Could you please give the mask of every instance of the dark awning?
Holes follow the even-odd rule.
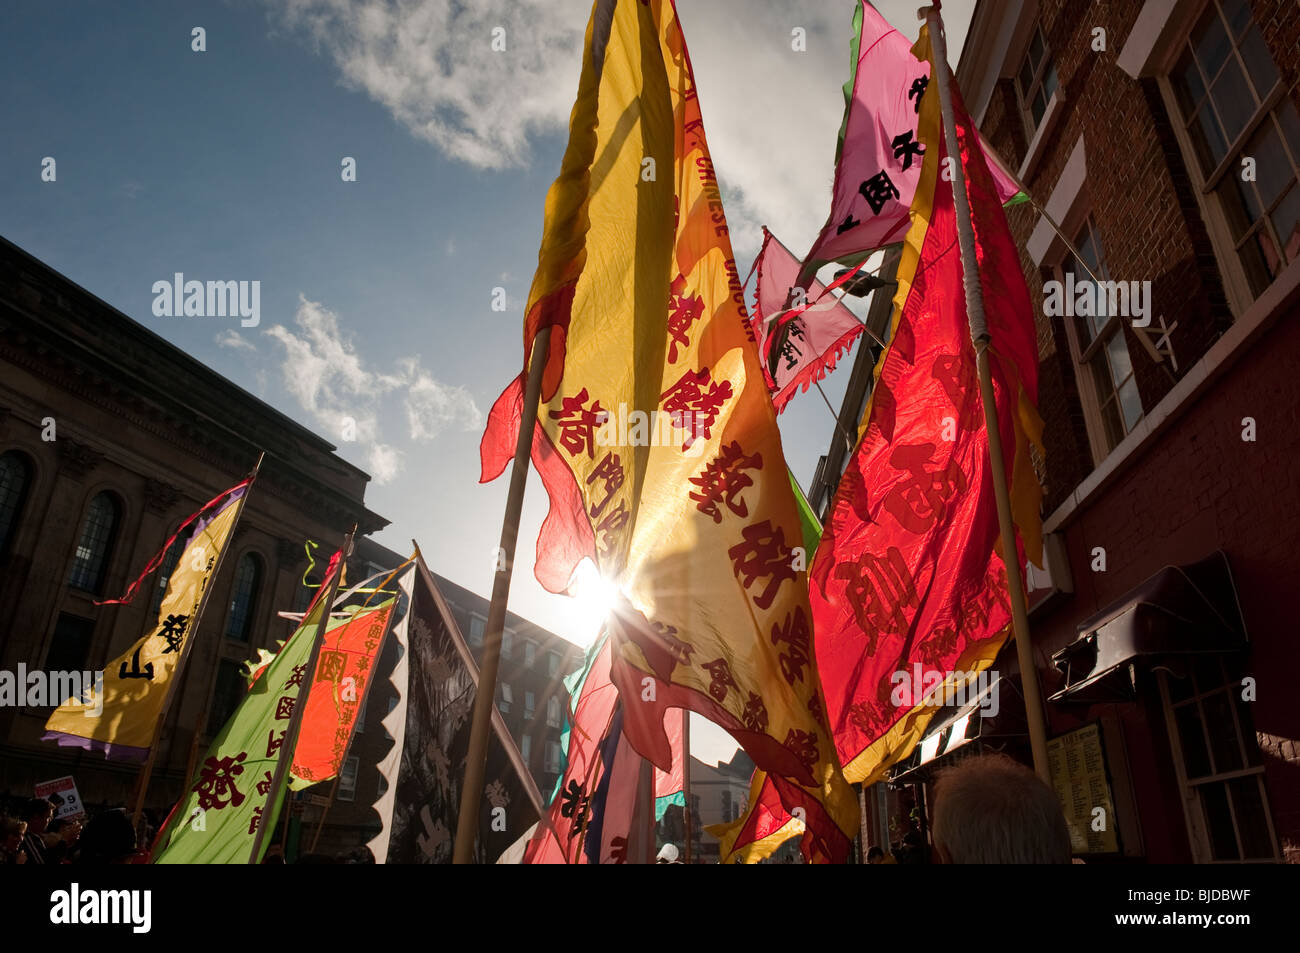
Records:
[[[1226,555],[1220,550],[1204,560],[1187,566],[1164,568],[1120,600],[1078,626],[1079,638],[1053,655],[1053,665],[1066,676],[1066,686],[1048,699],[1054,702],[1091,703],[1133,700],[1137,662],[1147,666],[1200,654],[1232,652],[1246,647],[1247,637]]]
[[[894,766],[889,777],[891,783],[914,783],[927,780],[933,771],[952,761],[948,756],[972,742],[1024,737],[1027,731],[1024,721],[1024,710],[1018,675],[997,675],[990,680],[985,691],[964,705],[945,705],[938,710],[910,756]],[[997,699],[996,705],[990,705],[990,696]]]

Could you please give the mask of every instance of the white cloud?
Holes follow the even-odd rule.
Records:
[[[369,95],[411,131],[454,158],[484,169],[526,166],[537,134],[564,134],[576,90],[591,0],[396,0],[267,0],[288,28],[306,36],[335,62],[346,85]],[[818,0],[680,0],[679,11],[691,52],[709,144],[723,191],[735,252],[743,259],[757,253],[765,223],[798,255],[807,249],[828,215],[836,140],[843,113],[842,85],[850,72],[849,49],[853,3]],[[877,8],[908,37],[917,36],[916,0],[878,0]],[[971,0],[953,0],[948,32],[954,60],[962,46]],[[492,52],[492,29],[505,27],[507,51]],[[798,26],[806,32],[806,52],[791,49],[791,30]]]
[[[214,336],[214,341],[219,347],[256,352],[257,347],[233,329],[227,329]]]
[[[478,428],[484,419],[470,394],[462,388],[442,384],[422,368],[418,356],[399,359],[391,372],[381,372],[368,368],[351,338],[341,330],[338,315],[301,295],[295,317],[296,331],[277,324],[266,329],[266,333],[284,346],[283,385],[316,421],[331,441],[354,440],[366,446],[368,465],[376,483],[387,483],[400,472],[403,453],[381,439],[380,417],[384,412],[383,399],[391,395],[402,394],[410,439],[427,441],[449,427]]]

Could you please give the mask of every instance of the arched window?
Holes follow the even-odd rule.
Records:
[[[249,642],[254,612],[262,575],[260,560],[253,553],[246,553],[239,562],[235,577],[232,600],[225,633],[226,637],[243,642]]]
[[[82,526],[68,583],[71,587],[98,594],[104,578],[107,562],[119,518],[119,506],[109,492],[101,492],[92,499]]]
[[[153,597],[151,601],[149,613],[150,618],[156,617],[160,611],[170,578],[176,567],[187,542],[186,532],[190,531],[188,527],[186,531],[179,534],[167,551],[157,573]]]
[[[21,453],[10,451],[0,455],[0,556],[4,555],[18,523],[18,519],[24,504],[31,479],[31,468]]]

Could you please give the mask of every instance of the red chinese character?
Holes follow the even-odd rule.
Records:
[[[261,820],[263,808],[259,806],[254,808],[251,816],[248,831],[249,835],[255,835]]]
[[[758,694],[751,691],[742,716],[745,727],[755,731],[765,732],[769,723],[769,719],[764,702]]]
[[[199,781],[192,791],[198,795],[198,807],[203,810],[221,809],[227,806],[239,807],[246,797],[238,791],[234,779],[244,771],[243,762],[248,755],[241,751],[238,755],[219,759],[213,756],[207,757],[201,770]]]
[[[723,503],[737,516],[744,517],[748,515],[746,503],[739,498],[739,492],[753,485],[753,479],[743,471],[749,469],[757,470],[762,468],[762,459],[759,453],[745,456],[739,442],[734,441],[721,448],[719,455],[697,476],[689,478],[689,482],[700,488],[700,492],[691,492],[688,497],[697,503],[697,509],[711,517],[715,523],[721,523],[722,517],[718,504]]]
[[[890,464],[897,469],[911,474],[911,479],[899,482],[883,497],[882,506],[897,519],[904,530],[918,535],[927,531],[946,515],[949,505],[967,489],[966,478],[955,457],[933,470],[925,469],[936,448],[931,443],[898,447],[891,456]]]
[[[813,733],[791,728],[783,745],[792,752],[800,761],[811,772],[818,759],[818,750],[816,737]]]
[[[286,720],[291,719],[296,700],[295,698],[288,696],[282,696],[278,699],[274,716],[276,720]]]
[[[692,324],[702,316],[704,308],[704,302],[701,296],[686,296],[686,279],[680,274],[672,283],[670,290],[668,328],[670,337],[668,359],[669,363],[676,363],[678,356],[678,344],[689,346],[690,342],[687,336]]]
[[[623,528],[630,518],[630,513],[626,508],[625,502],[620,500],[616,508],[604,517],[595,528],[595,533],[599,536],[603,535],[603,540],[599,545],[602,557],[607,559],[612,556],[615,545],[615,541],[611,538]]]
[[[816,720],[819,726],[826,728],[826,719],[821,699],[819,694],[815,693],[809,700],[807,706],[809,711]]]
[[[560,428],[560,442],[566,451],[575,456],[585,450],[589,457],[594,457],[593,438],[594,430],[606,421],[608,414],[600,406],[599,401],[594,401],[590,410],[585,407],[589,394],[584,387],[576,396],[562,398],[561,411],[549,410],[550,418],[559,422]]]
[[[784,623],[779,623],[773,627],[771,638],[774,645],[786,644],[787,648],[779,657],[782,674],[789,684],[793,685],[795,681],[803,679],[803,667],[808,664],[809,642],[809,630],[806,616],[802,608],[796,608],[786,619]]]
[[[587,479],[585,483],[589,486],[598,480],[603,480],[605,484],[605,496],[599,505],[591,506],[590,515],[592,519],[598,518],[603,510],[615,493],[622,485],[625,478],[619,455],[607,452]]]
[[[719,658],[711,662],[703,663],[702,667],[710,673],[711,681],[709,688],[710,695],[719,702],[725,701],[729,689],[738,687],[730,671],[727,661],[723,658]]]
[[[914,581],[899,549],[891,546],[884,557],[865,552],[855,563],[846,562],[836,567],[834,577],[847,581],[846,594],[859,626],[868,639],[865,654],[874,654],[881,633],[900,633],[907,628],[906,608],[918,606]]]
[[[266,750],[266,758],[276,757],[279,749],[283,744],[285,737],[285,732],[281,732],[277,738],[276,736],[273,728],[268,734],[268,742]]]
[[[273,779],[271,772],[268,770],[264,772],[264,778],[256,783],[256,787],[257,793],[262,796],[265,796],[269,793]]]
[[[306,664],[305,663],[293,667],[291,675],[282,688],[286,690],[291,687],[300,686],[305,675]]]
[[[338,682],[343,674],[346,664],[346,654],[339,651],[321,650],[314,679],[315,683],[325,681],[332,682]]]
[[[710,439],[712,426],[726,400],[733,396],[731,381],[713,382],[707,367],[697,372],[688,371],[670,388],[661,395],[663,411],[670,415],[674,426],[688,431],[682,450],[687,450],[699,438]]]
[[[932,365],[932,376],[940,385],[958,412],[956,419],[958,427],[963,430],[971,430],[982,418],[982,405],[979,395],[979,385],[973,360],[959,356],[940,354]]]
[[[734,565],[734,572],[747,590],[760,577],[770,577],[769,581],[761,594],[754,599],[755,605],[762,609],[769,609],[782,581],[796,579],[796,572],[793,567],[793,549],[786,545],[782,527],[773,528],[769,520],[750,525],[742,531],[744,542],[731,547],[728,551]]]

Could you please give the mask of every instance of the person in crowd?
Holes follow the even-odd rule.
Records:
[[[81,835],[82,827],[81,821],[73,818],[62,818],[53,820],[43,838],[44,845],[46,852],[46,863],[57,864],[68,862],[70,856]]]
[[[969,758],[940,773],[935,786],[932,831],[936,851],[942,863],[967,864],[971,863],[1066,864],[1071,863],[1071,840],[1057,796],[1033,771],[1003,754],[990,754]]]
[[[90,865],[131,863],[136,856],[137,848],[135,830],[124,809],[113,809],[97,814],[84,826],[76,854],[76,863]]]
[[[27,826],[23,844],[29,863],[42,864],[46,863],[46,854],[43,836],[54,815],[55,805],[45,798],[33,798],[27,802],[24,815]]]
[[[680,863],[679,856],[679,849],[673,844],[669,843],[664,845],[660,850],[656,859],[656,864],[675,864]]]
[[[27,828],[26,822],[20,818],[4,817],[0,829],[0,865],[24,864],[28,857],[23,847],[23,843]]]
[[[867,864],[897,864],[897,862],[891,853],[886,853],[879,845],[874,845],[869,848],[867,855]]]

